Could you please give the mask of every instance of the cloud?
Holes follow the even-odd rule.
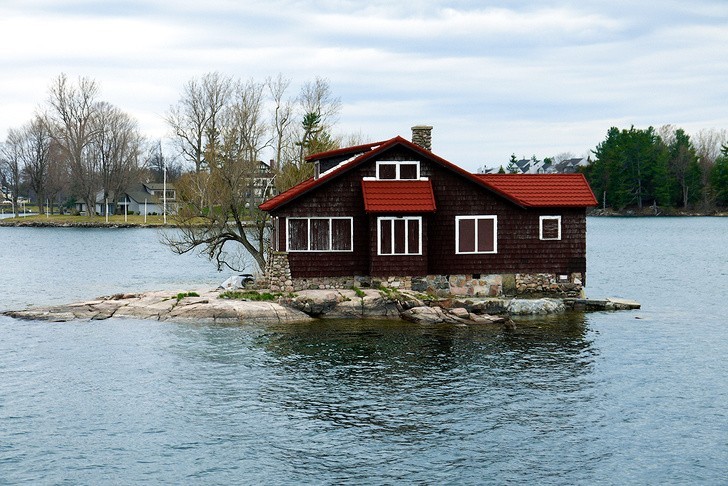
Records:
[[[167,134],[161,115],[177,100],[183,82],[210,71],[260,80],[280,72],[293,79],[292,92],[299,84],[316,76],[327,77],[343,104],[339,127],[342,131],[366,133],[376,139],[408,134],[410,126],[421,123],[433,124],[436,153],[472,169],[484,163],[499,165],[512,154],[546,156],[568,151],[581,155],[603,140],[609,126],[673,124],[693,129],[728,126],[723,87],[728,76],[728,64],[723,53],[728,42],[728,9],[722,0],[648,2],[583,0],[549,0],[538,3],[514,0],[473,1],[465,0],[412,2],[333,0],[239,0],[140,0],[101,2],[86,0],[5,0],[0,6],[0,41],[6,48],[0,55],[0,100],[0,134],[27,121],[46,97],[49,83],[61,72],[92,77],[101,84],[101,96],[139,119],[141,128],[155,138]]]

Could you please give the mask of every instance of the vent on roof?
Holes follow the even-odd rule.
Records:
[[[412,142],[417,145],[429,151],[433,150],[432,149],[432,136],[431,134],[433,126],[419,125],[411,127],[412,133]]]

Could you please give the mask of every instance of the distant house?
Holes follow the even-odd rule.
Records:
[[[572,159],[567,159],[554,164],[554,172],[559,173],[574,173],[578,172],[579,168],[587,166],[590,161],[586,158],[570,158]]]
[[[96,214],[105,214],[104,204],[108,204],[108,214],[123,214],[126,208],[129,214],[163,214],[165,205],[167,214],[175,214],[178,209],[178,205],[176,189],[173,183],[166,183],[166,197],[164,191],[165,187],[164,183],[139,183],[131,186],[118,200],[114,208],[112,194],[106,202],[101,191],[96,196],[95,210]],[[76,202],[76,210],[82,214],[86,214],[86,204],[82,202]]]
[[[285,287],[300,288],[373,281],[418,290],[446,288],[453,293],[497,295],[511,291],[515,293],[576,291],[584,283],[586,270],[586,208],[598,204],[589,186],[582,174],[473,174],[432,153],[429,145],[431,127],[413,127],[413,142],[397,137],[384,141],[313,155],[306,160],[316,165],[315,176],[261,204],[260,209],[269,212],[273,219],[272,251],[267,272],[272,285],[286,280]]]
[[[258,162],[257,170],[253,177],[250,192],[247,196],[252,198],[255,204],[260,204],[268,198],[277,194],[274,182],[275,177],[273,169],[273,160],[268,163],[261,161]]]
[[[166,193],[164,183],[141,183],[133,186],[120,198],[116,211],[123,214],[125,205],[129,213],[133,212],[137,214],[162,214],[164,210],[165,203],[167,214],[176,214],[178,209],[177,193],[174,184],[170,183],[166,184]]]
[[[523,174],[565,174],[578,172],[580,167],[585,167],[590,161],[586,158],[573,158],[554,163],[549,160],[537,160],[533,159],[521,159],[514,162],[516,173]]]

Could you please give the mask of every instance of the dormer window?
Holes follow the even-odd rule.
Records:
[[[379,180],[418,180],[420,177],[420,166],[419,161],[377,161],[376,166],[376,178]]]

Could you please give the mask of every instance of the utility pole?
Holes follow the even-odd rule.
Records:
[[[166,201],[166,181],[167,177],[166,172],[166,162],[162,156],[161,141],[159,141],[158,146],[159,156],[162,162],[163,166],[163,222],[166,226],[167,222]]]

